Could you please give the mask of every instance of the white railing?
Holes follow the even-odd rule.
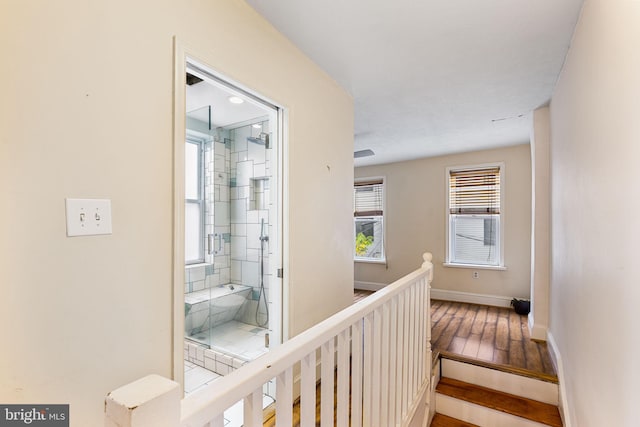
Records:
[[[425,252],[421,268],[305,331],[247,365],[180,400],[179,384],[158,376],[149,376],[114,391],[107,396],[105,408],[105,425],[127,427],[223,427],[223,412],[243,399],[244,427],[263,426],[263,385],[276,378],[275,414],[277,427],[293,426],[293,410],[294,396],[300,396],[300,426],[316,426],[316,384],[320,381],[320,426],[386,427],[391,426],[408,426],[418,409],[428,417],[431,352],[430,337],[430,283],[433,277],[432,255]]]

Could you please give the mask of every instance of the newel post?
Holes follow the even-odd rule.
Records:
[[[430,383],[426,398],[427,412],[423,422],[423,427],[430,425],[435,413],[436,392],[435,387],[437,383],[435,371],[432,364],[431,329],[431,308],[430,291],[431,285],[434,275],[434,267],[432,261],[433,257],[431,253],[427,252],[423,254],[423,261],[421,268],[428,271],[426,290],[426,307],[425,326],[426,338],[425,367],[425,372],[427,372],[427,377],[426,381]]]
[[[180,423],[181,397],[180,384],[159,375],[150,375],[121,387],[108,394],[105,400],[105,427],[178,427]]]
[[[429,252],[425,252],[423,255],[423,262],[421,266],[421,268],[426,270],[430,270],[429,277],[429,281],[430,283],[433,279],[433,265],[431,261],[432,261],[433,255]]]

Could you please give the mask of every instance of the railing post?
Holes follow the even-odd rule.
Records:
[[[176,427],[180,426],[181,394],[179,384],[175,382],[158,375],[150,375],[119,388],[108,394],[105,400],[105,427]]]
[[[433,266],[432,262],[433,256],[430,252],[425,252],[423,255],[423,262],[421,266],[421,268],[425,269],[429,269],[431,268],[428,280],[429,284],[433,279],[433,269],[430,267],[434,267]]]

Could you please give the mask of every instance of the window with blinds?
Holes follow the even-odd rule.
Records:
[[[500,167],[491,167],[493,168],[466,170],[451,170],[449,181],[449,208],[451,214],[500,214]]]
[[[381,216],[383,213],[383,181],[368,181],[366,182],[357,182],[354,186],[354,216]]]
[[[384,224],[383,220],[384,188],[384,183],[382,179],[373,179],[371,180],[361,181],[354,183],[354,227],[355,249],[354,258],[358,261],[384,261]]]
[[[501,241],[501,175],[502,165],[495,166],[459,169],[449,169],[448,176],[448,212],[449,216],[448,249],[448,262],[452,264],[461,264],[495,266],[502,266]]]
[[[203,155],[203,141],[195,138],[187,137],[185,148],[185,263],[186,265],[204,262],[205,258],[204,251],[204,212],[205,208],[204,199],[204,178]]]

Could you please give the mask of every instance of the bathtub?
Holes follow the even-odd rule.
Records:
[[[252,288],[250,286],[235,284],[226,284],[185,294],[185,337],[210,345],[209,341],[208,330],[222,324],[234,319],[238,312],[250,296]]]

